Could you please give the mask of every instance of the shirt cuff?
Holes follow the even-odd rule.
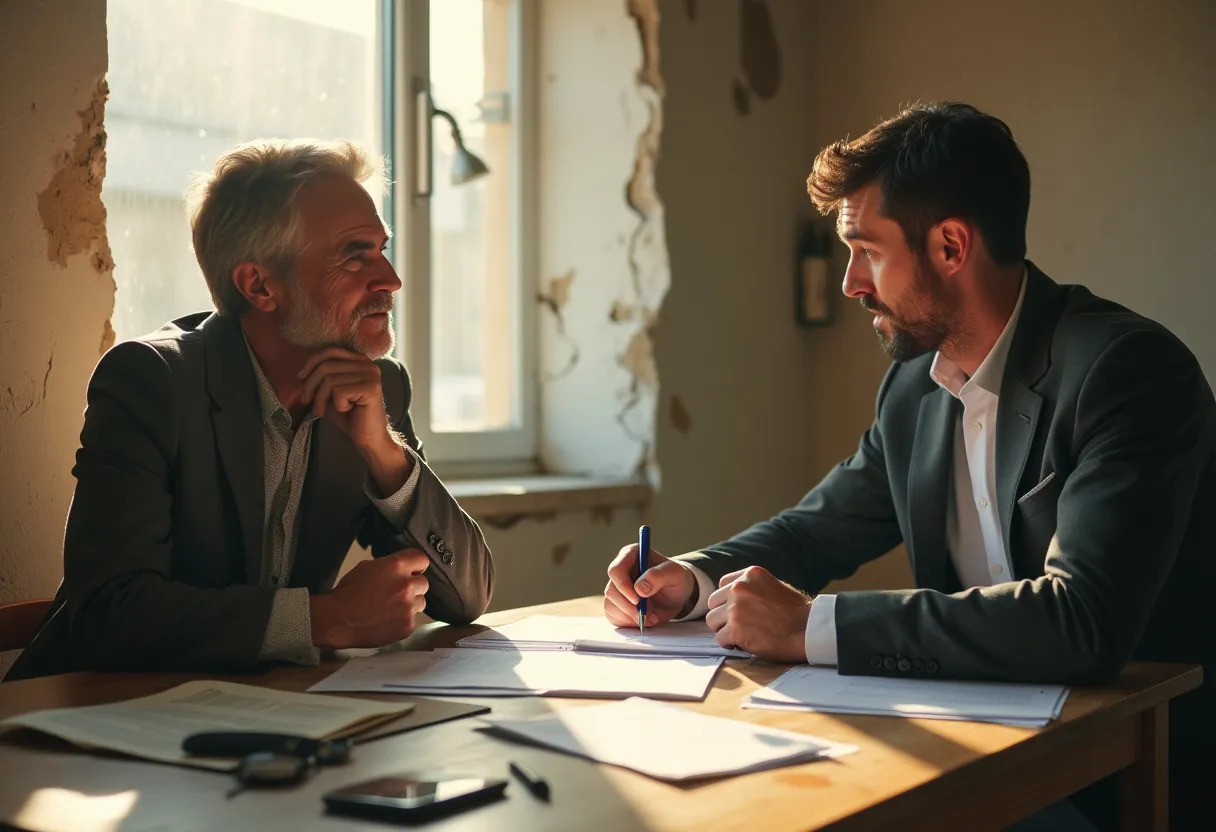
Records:
[[[279,661],[311,666],[316,666],[320,659],[320,651],[312,644],[309,594],[305,587],[278,589],[273,597],[269,621],[259,653],[259,661]]]
[[[404,531],[408,518],[408,510],[420,478],[421,461],[411,448],[405,447],[404,452],[412,457],[411,471],[402,487],[395,493],[387,497],[377,497],[378,490],[369,475],[365,480],[364,492],[369,499],[395,532],[399,534]]]
[[[689,569],[696,579],[699,593],[697,603],[688,614],[673,621],[684,621],[702,618],[708,613],[708,596],[717,589],[711,578],[700,568],[690,563],[677,560],[683,567]]]
[[[835,617],[835,608],[836,594],[817,595],[813,601],[806,628],[805,639],[805,646],[808,663],[814,665],[825,665],[836,666],[838,662]]]

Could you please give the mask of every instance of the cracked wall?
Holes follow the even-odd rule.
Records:
[[[0,3],[0,302],[0,471],[5,472],[0,492],[0,602],[53,594],[61,575],[61,547],[64,522],[74,483],[70,473],[78,440],[86,383],[99,356],[114,340],[109,320],[113,306],[114,284],[100,191],[105,169],[106,32],[104,3],[80,0],[55,3]]]
[[[624,477],[642,472],[657,486],[660,474],[654,453],[659,381],[652,340],[670,281],[664,226],[664,209],[654,183],[661,139],[664,88],[659,61],[660,14],[656,0],[603,0],[574,4],[553,0],[541,4],[539,119],[538,129],[543,162],[539,167],[540,236],[538,249],[541,320],[541,465],[547,471]]]

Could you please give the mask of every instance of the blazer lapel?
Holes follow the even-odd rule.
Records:
[[[203,323],[206,363],[207,388],[212,402],[212,421],[221,463],[232,493],[242,533],[247,583],[257,584],[261,576],[264,511],[264,464],[261,431],[262,417],[256,389],[256,382],[238,322],[227,317],[214,315]]]
[[[995,449],[998,509],[1005,549],[1012,563],[1018,562],[1011,547],[1011,523],[1019,484],[1023,478],[1039,422],[1043,399],[1033,388],[1050,367],[1050,343],[1058,313],[1056,299],[1058,286],[1027,260],[1027,287],[1022,309],[1012,342],[999,398]]]
[[[910,466],[908,486],[911,536],[907,543],[913,563],[917,587],[942,589],[946,582],[947,545],[946,540],[946,508],[949,495],[949,480],[952,467],[954,434],[959,402],[945,390],[936,389],[922,396]]]

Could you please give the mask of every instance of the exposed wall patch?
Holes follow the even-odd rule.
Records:
[[[555,545],[552,550],[551,555],[552,562],[556,566],[561,566],[566,560],[572,549],[572,544],[567,542]]]
[[[657,389],[659,382],[657,368],[654,357],[653,342],[648,332],[644,330],[634,334],[619,360],[621,366],[630,372],[638,383]]]
[[[56,153],[54,160],[54,172],[48,185],[38,196],[38,209],[48,240],[48,259],[60,266],[66,266],[68,257],[87,252],[92,254],[91,262],[100,273],[112,270],[113,262],[106,235],[106,211],[101,199],[101,190],[105,172],[105,148],[104,111],[109,87],[102,77],[97,81],[89,105],[77,112],[81,119],[80,129],[69,146]]]
[[[656,0],[628,0],[628,12],[634,19],[638,28],[643,50],[643,64],[638,75],[638,79],[643,85],[650,86],[662,94],[663,84],[659,68],[659,29],[660,17]]]
[[[537,294],[537,300],[554,315],[557,333],[567,346],[565,356],[558,362],[556,369],[546,370],[545,375],[547,381],[557,380],[570,373],[576,367],[580,357],[579,345],[567,331],[562,310],[570,300],[571,286],[575,277],[575,269],[570,269],[565,273],[548,281],[546,290]]]
[[[653,451],[655,411],[658,405],[659,378],[653,350],[653,330],[658,320],[658,310],[670,284],[670,267],[665,239],[664,208],[656,188],[656,174],[663,124],[662,100],[665,90],[659,63],[659,14],[657,0],[628,0],[628,12],[635,20],[642,43],[643,64],[638,74],[638,94],[647,106],[648,122],[637,140],[633,172],[626,185],[626,202],[638,217],[638,223],[627,242],[627,253],[634,298],[615,301],[610,316],[612,321],[639,327],[629,338],[617,361],[631,376],[630,387],[620,392],[624,404],[615,417],[625,433],[640,445],[639,468],[646,472],[651,483],[657,486],[659,474]]]
[[[104,322],[103,332],[99,348],[99,354],[103,354],[114,345],[116,338],[116,334],[109,319]]]
[[[740,13],[740,44],[741,66],[749,87],[761,99],[767,101],[775,96],[780,86],[782,74],[780,51],[770,8],[766,0],[741,0]]]
[[[88,106],[78,112],[81,122],[79,130],[69,145],[55,153],[51,180],[37,198],[38,212],[47,237],[47,258],[61,267],[66,267],[69,257],[87,253],[93,270],[108,283],[113,292],[115,287],[113,276],[114,263],[106,231],[106,212],[101,196],[106,167],[106,133],[104,127],[105,103],[110,93],[104,75],[96,79]],[[107,314],[100,345],[102,353],[113,344],[115,336]]]
[[[673,394],[670,399],[671,417],[671,422],[674,428],[680,433],[686,435],[691,431],[692,425],[692,420],[691,415],[688,410],[679,394]]]

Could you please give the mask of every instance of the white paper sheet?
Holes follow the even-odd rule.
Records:
[[[865,676],[845,676],[830,668],[799,666],[788,671],[769,685],[751,693],[743,707],[782,710],[808,710],[832,713],[863,714],[989,722],[1025,727],[1041,727],[1059,716],[1068,692],[1065,686],[940,680],[905,679]]]
[[[235,768],[235,760],[192,757],[180,750],[185,737],[202,731],[251,731],[288,733],[318,739],[346,736],[379,721],[410,712],[413,703],[391,703],[289,692],[227,682],[203,680],[188,682],[156,695],[109,704],[28,712],[0,721],[0,727],[28,727],[82,746],[102,748],[154,760],[222,770]]]
[[[555,696],[609,698],[644,696],[663,699],[703,700],[723,659],[719,657],[676,657],[620,656],[559,651],[516,651],[501,649],[475,649],[445,648],[428,651],[400,651],[349,660],[343,667],[309,689],[316,692],[351,691],[409,692],[435,696],[551,695]]]
[[[623,767],[663,780],[678,781],[745,773],[853,753],[857,746],[831,742],[824,739],[735,720],[705,715],[680,707],[637,698],[617,703],[570,709],[530,719],[486,719],[491,731],[514,736],[586,758]]]
[[[670,623],[646,630],[644,634],[633,628],[617,628],[601,616],[583,617],[545,615],[535,615],[463,638],[457,645],[468,647],[501,647],[520,650],[568,650],[610,653],[638,653],[675,656],[717,656],[746,658],[751,655],[741,650],[724,648],[717,644],[713,633],[703,620]]]

